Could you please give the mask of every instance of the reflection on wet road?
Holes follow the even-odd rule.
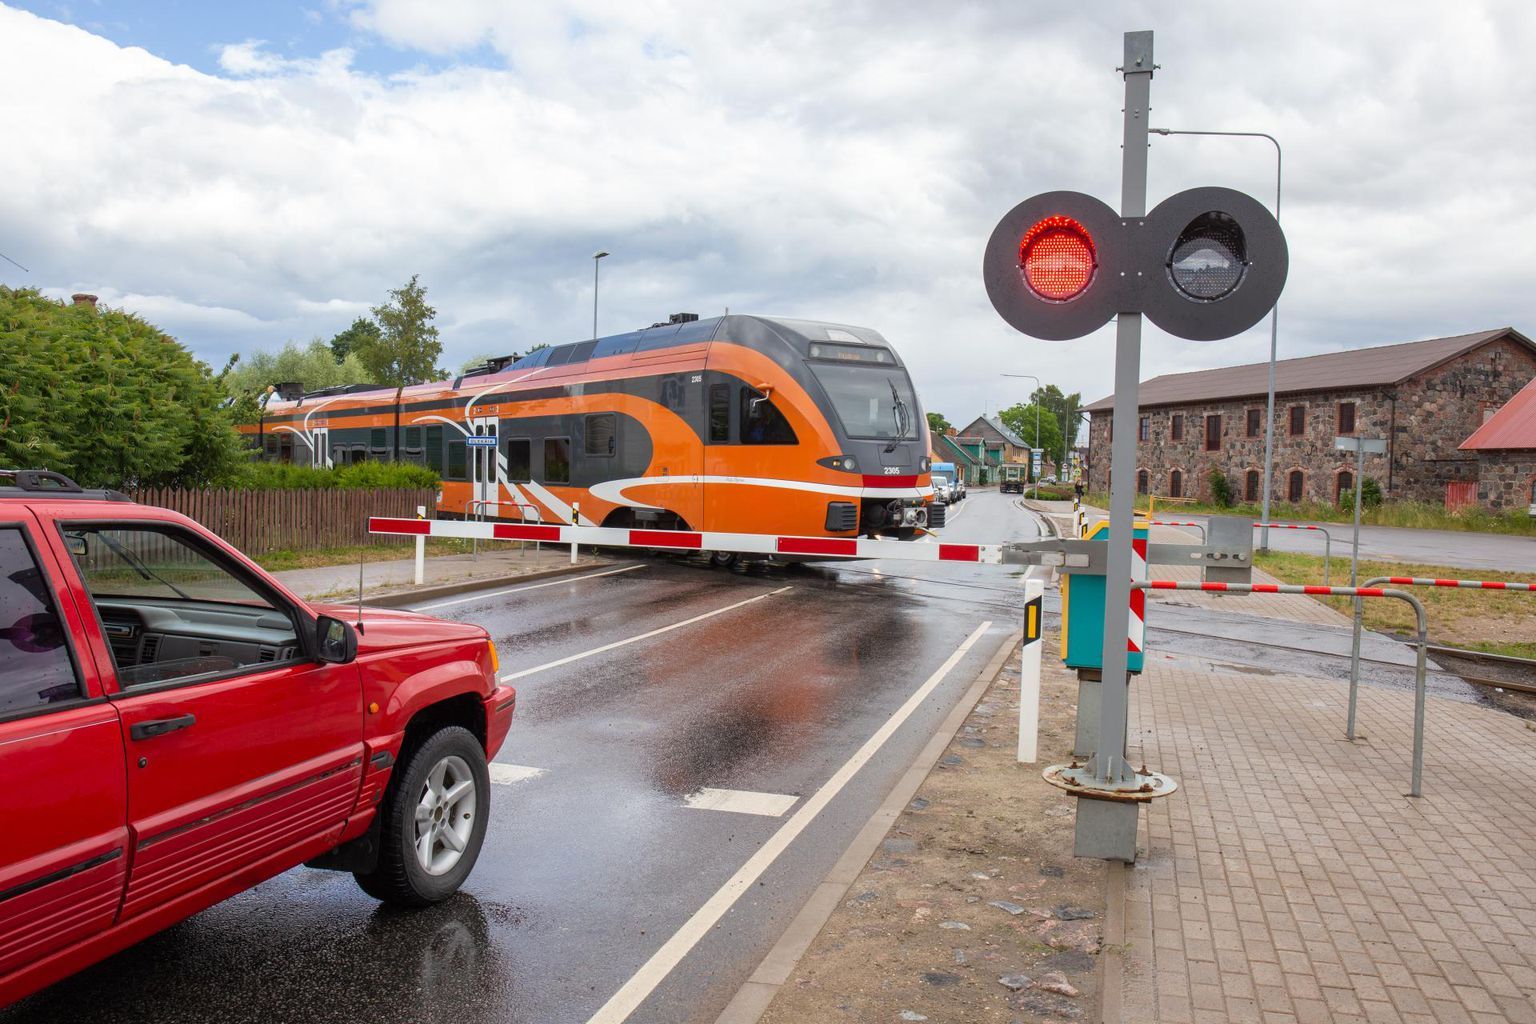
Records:
[[[433,614],[484,624],[498,641],[504,675],[519,674],[518,719],[498,759],[519,782],[494,786],[492,820],[481,860],[460,897],[415,915],[381,910],[344,876],[298,868],[205,912],[1,1014],[3,1024],[66,1021],[586,1021],[891,719],[985,621],[993,622],[871,756],[706,935],[642,1000],[631,1021],[713,1021],[1015,624],[1021,572],[1018,568],[887,561],[711,570],[700,559],[640,557],[637,569],[443,604]],[[1034,519],[1003,495],[978,491],[945,533],[945,540],[994,542],[1037,537]],[[703,788],[781,795],[795,801],[778,816],[695,808],[684,801]]]

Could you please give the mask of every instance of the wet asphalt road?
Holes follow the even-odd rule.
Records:
[[[718,570],[691,559],[641,558],[633,570],[430,608],[436,615],[484,624],[497,640],[504,674],[520,673],[518,720],[496,761],[541,773],[492,790],[493,814],[479,864],[459,897],[415,914],[382,910],[345,876],[299,868],[237,896],[0,1014],[2,1024],[69,1021],[325,1021],[586,1022],[985,621],[991,624],[927,699],[639,1006],[633,1021],[712,1021],[751,972],[1004,638],[1018,626],[1019,569],[903,562]],[[1036,537],[1035,519],[996,492],[976,492],[956,509],[946,540],[993,542]],[[683,799],[703,787],[782,795],[794,801],[781,818],[687,807]],[[666,629],[589,656],[589,651]]]

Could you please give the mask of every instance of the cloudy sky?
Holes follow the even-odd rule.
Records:
[[[1293,260],[1280,318],[1282,357],[1511,325],[1536,333],[1536,90],[1523,88],[1536,42],[1536,6],[1525,2],[1088,3],[758,0],[313,0],[309,3],[115,0],[0,2],[0,251],[29,270],[0,261],[0,282],[62,296],[83,289],[155,321],[217,366],[230,354],[336,332],[415,273],[438,309],[447,363],[590,335],[593,250],[604,248],[600,331],[630,330],[677,311],[777,313],[875,326],[906,356],[926,405],[959,421],[1021,397],[1002,372],[1033,373],[1094,400],[1111,390],[1112,329],[1074,342],[1037,342],[1012,333],[991,310],[980,280],[981,248],[998,217],[1033,192],[1072,187],[1118,202],[1122,31],[1156,30],[1153,122],[1175,128],[1269,131],[1285,145],[1284,223]],[[1276,155],[1264,140],[1156,139],[1150,152],[1150,202],[1200,183],[1233,186],[1273,203]],[[1267,358],[1268,327],[1225,342],[1183,342],[1147,328],[1142,376]]]

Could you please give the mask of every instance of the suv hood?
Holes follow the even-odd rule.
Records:
[[[443,620],[422,613],[364,606],[361,618],[363,628],[358,637],[359,654],[434,643],[488,639],[489,633],[480,626]],[[355,626],[359,620],[357,604],[311,604],[311,608],[320,614],[336,618]]]

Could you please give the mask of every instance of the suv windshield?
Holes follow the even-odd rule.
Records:
[[[904,369],[892,366],[883,368],[872,365],[834,364],[811,362],[813,372],[826,390],[847,435],[852,438],[893,440],[917,438],[915,397],[909,377]]]

